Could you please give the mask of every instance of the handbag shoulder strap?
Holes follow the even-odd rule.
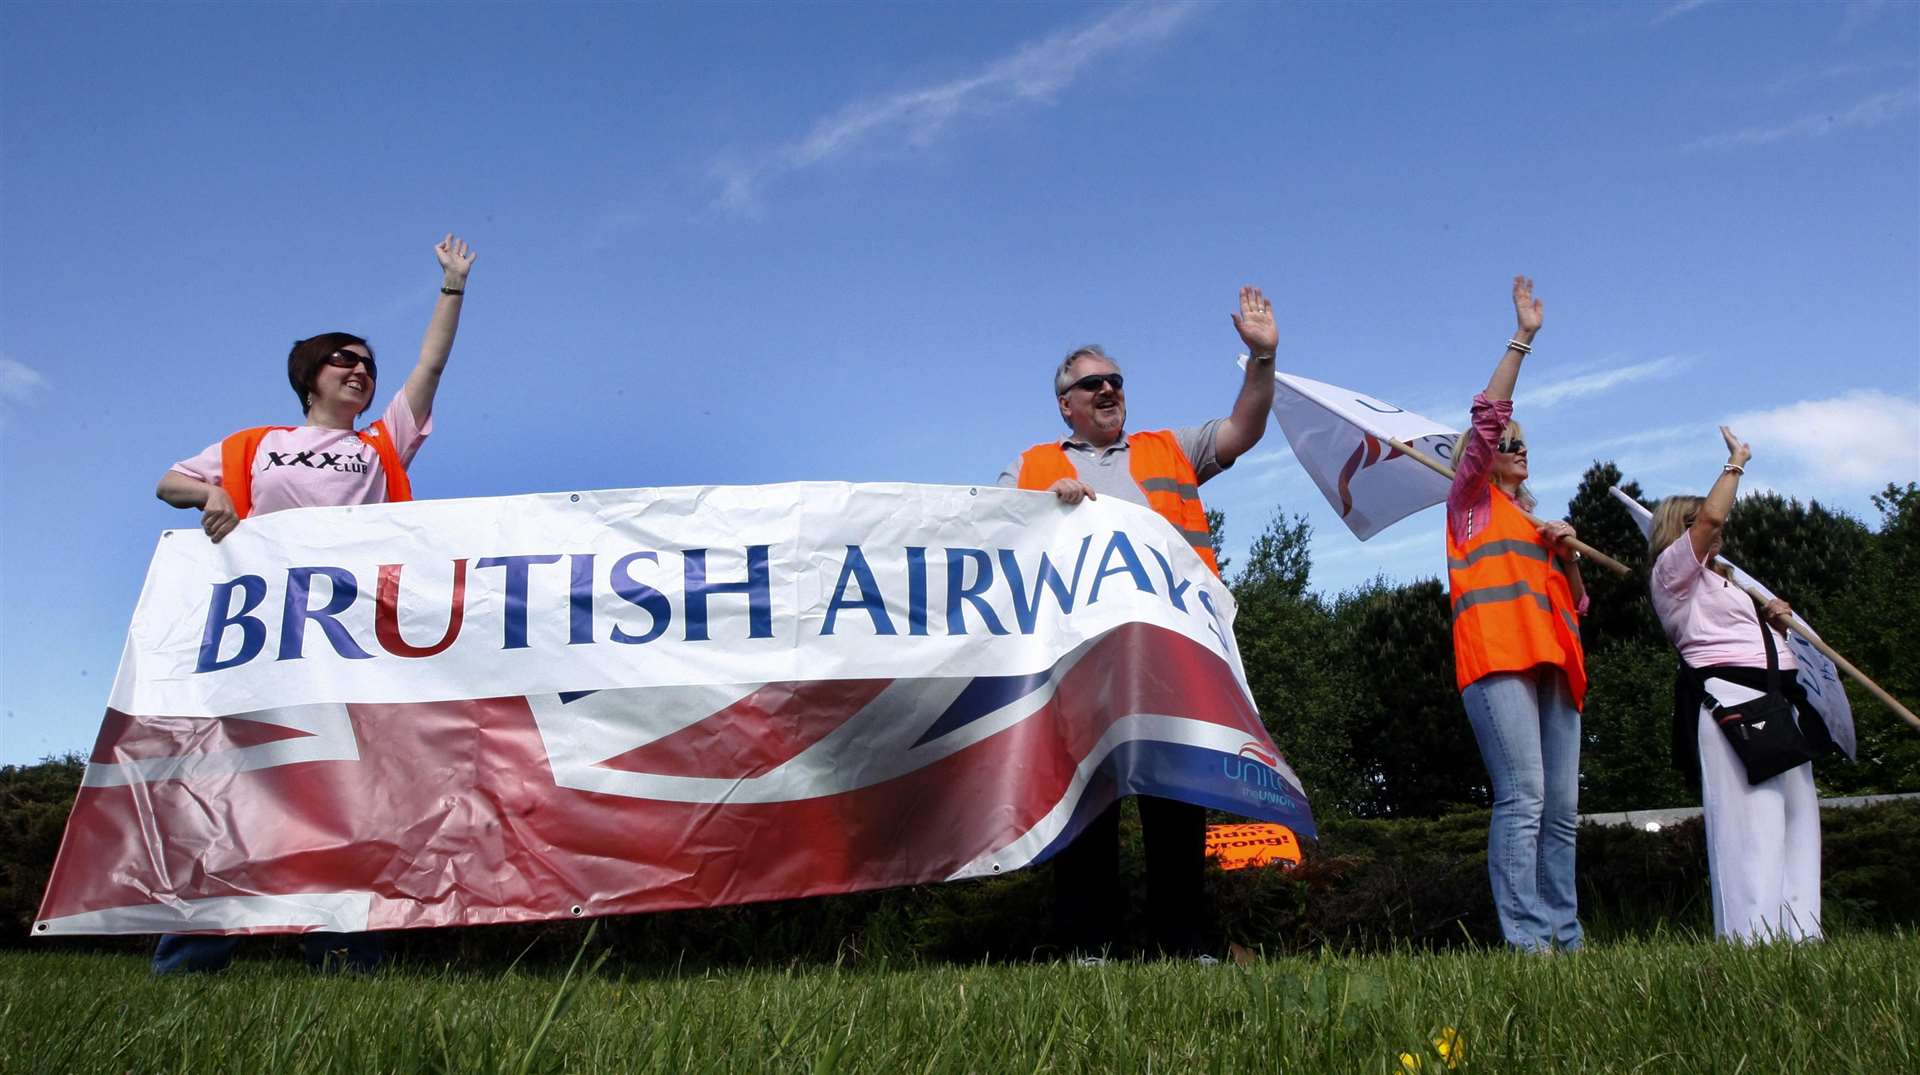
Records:
[[[1760,622],[1760,628],[1767,659],[1767,671],[1766,690],[1769,695],[1781,695],[1778,657],[1776,645],[1764,617],[1757,617]]]

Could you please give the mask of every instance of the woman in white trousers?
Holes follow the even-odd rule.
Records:
[[[1832,748],[1831,736],[1794,679],[1795,663],[1776,625],[1784,623],[1792,610],[1778,598],[1757,611],[1755,601],[1725,576],[1715,561],[1751,449],[1724,426],[1720,429],[1730,455],[1707,496],[1670,496],[1656,507],[1650,534],[1651,596],[1656,613],[1684,663],[1675,714],[1675,763],[1688,771],[1699,765],[1716,934],[1742,943],[1820,938],[1820,844],[1818,802],[1809,762],[1755,784],[1713,715],[1712,705],[1735,706],[1764,693],[1769,647],[1777,653],[1780,690],[1794,703],[1800,730],[1816,752]],[[1771,648],[1762,631],[1776,632]]]

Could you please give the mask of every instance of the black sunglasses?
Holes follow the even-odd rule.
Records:
[[[377,376],[377,371],[374,359],[369,356],[363,356],[349,351],[341,350],[328,355],[324,360],[325,364],[336,368],[351,369],[357,365],[364,363],[370,376]]]
[[[1497,446],[1497,450],[1503,454],[1513,454],[1524,453],[1527,449],[1525,440],[1517,439],[1502,439]]]
[[[1097,392],[1103,385],[1110,384],[1115,391],[1123,389],[1124,381],[1122,374],[1116,373],[1089,375],[1074,382],[1068,386],[1067,391],[1082,389],[1092,392]]]

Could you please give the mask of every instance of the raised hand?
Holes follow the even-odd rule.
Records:
[[[1543,323],[1543,305],[1533,294],[1533,280],[1523,276],[1515,276],[1513,286],[1513,299],[1516,311],[1518,330],[1523,337],[1530,337],[1539,331]]]
[[[457,287],[467,278],[476,255],[465,242],[449,232],[434,248],[437,259],[445,275],[448,287]]]
[[[1250,357],[1272,355],[1276,352],[1278,336],[1271,305],[1259,288],[1248,286],[1239,289],[1240,310],[1231,316],[1236,329],[1248,349]]]
[[[1729,453],[1729,463],[1736,466],[1744,467],[1752,455],[1750,446],[1738,438],[1728,427],[1723,425],[1719,427]]]

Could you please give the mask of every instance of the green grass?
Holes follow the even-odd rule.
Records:
[[[1443,1071],[1428,1042],[1444,1027],[1457,1028],[1465,1048],[1459,1072],[1860,1072],[1884,1075],[1920,1071],[1920,941],[1911,934],[1849,934],[1822,944],[1749,949],[1672,939],[1621,941],[1574,956],[1531,958],[1495,952],[1272,960],[1244,967],[1122,962],[1096,969],[1062,965],[740,969],[710,972],[622,969],[587,952],[570,971],[468,973],[400,967],[367,979],[314,977],[290,961],[244,961],[226,974],[153,980],[139,956],[0,953],[0,1070],[12,1072],[689,1072],[696,1071],[857,1072],[1394,1072],[1404,1051]]]

